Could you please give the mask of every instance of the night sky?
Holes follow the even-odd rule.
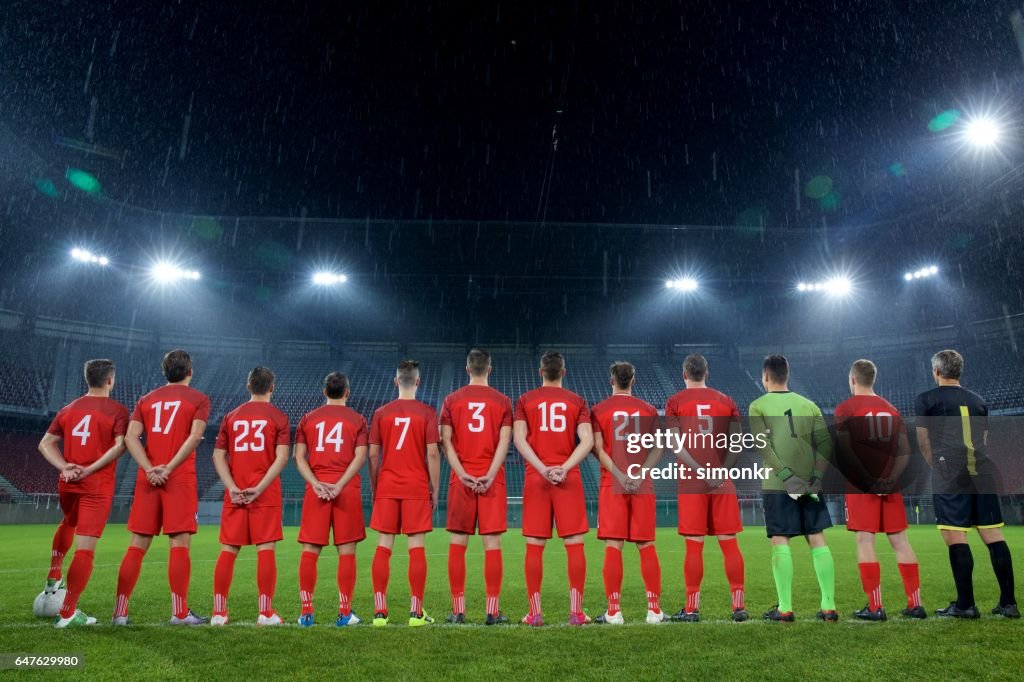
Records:
[[[81,154],[55,141],[62,139],[97,145],[117,158],[93,157],[90,165],[110,197],[160,211],[242,215],[309,215],[335,217],[489,219],[731,224],[755,221],[786,225],[817,218],[796,212],[793,172],[799,169],[801,186],[817,174],[833,178],[842,215],[861,223],[911,207],[920,188],[905,187],[928,173],[929,120],[945,109],[988,101],[1000,91],[1021,87],[1022,66],[1008,18],[1014,2],[484,2],[261,3],[201,2],[11,2],[3,15],[0,115],[43,158],[57,165],[81,163]],[[888,170],[896,162],[907,173],[902,179]]]

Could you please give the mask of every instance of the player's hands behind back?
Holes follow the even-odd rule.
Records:
[[[327,501],[334,499],[336,497],[337,493],[332,485],[319,481],[318,481],[311,486],[314,493],[321,499]]]
[[[558,485],[564,482],[566,478],[566,471],[560,466],[553,467],[548,467],[545,473],[545,477],[554,485]]]
[[[70,463],[66,463],[60,474],[60,478],[67,483],[77,482],[82,477],[83,469],[80,465],[68,462]]]
[[[170,471],[166,465],[153,466],[146,474],[147,480],[153,487],[161,487],[166,483],[170,475]]]
[[[809,492],[809,483],[803,479],[797,476],[792,476],[784,481],[783,480],[783,485],[787,493],[791,495],[802,495]]]

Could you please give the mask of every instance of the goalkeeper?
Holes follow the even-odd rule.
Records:
[[[792,602],[793,562],[789,539],[803,535],[808,543],[821,594],[821,610],[816,614],[819,621],[838,622],[835,603],[834,562],[822,532],[833,525],[827,508],[819,496],[832,447],[830,435],[819,408],[809,400],[788,390],[789,364],[783,355],[770,355],[764,359],[762,381],[766,393],[751,404],[749,409],[750,427],[753,435],[764,434],[765,447],[759,449],[770,474],[763,482],[763,504],[767,534],[772,543],[772,567],[779,603],[763,615],[765,620],[787,622],[795,621]]]

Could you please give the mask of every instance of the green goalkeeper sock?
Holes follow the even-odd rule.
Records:
[[[825,611],[835,611],[835,586],[834,563],[833,557],[829,547],[823,546],[811,549],[811,556],[821,592],[821,609]]]
[[[792,612],[792,598],[793,564],[791,549],[788,545],[774,545],[772,549],[772,569],[777,591],[779,603],[778,609],[781,613]]]

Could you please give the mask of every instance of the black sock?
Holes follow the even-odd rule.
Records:
[[[1016,603],[1014,591],[1014,578],[1011,554],[1006,542],[1001,540],[988,545],[992,566],[1000,588],[1000,606],[1008,606]]]
[[[965,609],[974,606],[973,581],[972,577],[974,565],[973,557],[969,544],[954,544],[949,546],[949,558],[957,593],[956,604],[958,608]]]

